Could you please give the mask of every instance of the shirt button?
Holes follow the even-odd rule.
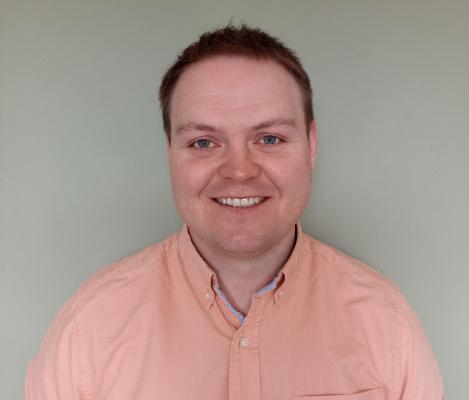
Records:
[[[249,339],[247,337],[243,336],[240,340],[240,346],[243,348],[247,348],[249,345]]]

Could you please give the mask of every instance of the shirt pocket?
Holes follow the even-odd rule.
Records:
[[[384,394],[382,388],[376,388],[352,394],[345,394],[323,395],[302,395],[294,396],[290,399],[295,400],[384,400]]]

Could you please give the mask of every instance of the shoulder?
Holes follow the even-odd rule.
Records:
[[[26,388],[27,398],[72,398],[70,393],[76,393],[77,388],[91,397],[93,382],[93,368],[100,359],[97,350],[102,348],[102,341],[114,337],[122,337],[124,327],[128,327],[131,320],[132,333],[136,331],[154,310],[154,294],[159,291],[163,297],[168,286],[167,282],[172,259],[177,252],[178,247],[177,234],[161,242],[146,248],[99,271],[82,284],[56,315],[38,352],[28,367]]]
[[[309,237],[308,242],[308,251],[311,255],[310,269],[314,284],[313,289],[319,291],[322,297],[327,299],[326,305],[328,313],[332,313],[343,325],[344,329],[358,340],[375,348],[372,353],[393,355],[388,361],[391,365],[397,362],[391,358],[398,355],[410,325],[409,317],[412,313],[408,304],[398,288],[391,280],[372,267],[328,245]]]
[[[309,257],[309,275],[312,279],[311,291],[318,290],[321,296],[326,298],[324,314],[336,321],[340,321],[341,334],[350,336],[365,347],[378,373],[387,383],[391,398],[398,398],[404,389],[404,384],[411,376],[415,376],[415,382],[420,381],[426,384],[411,384],[418,387],[415,393],[441,393],[441,381],[431,348],[427,340],[417,317],[403,295],[395,284],[376,269],[326,244],[307,236],[305,250]],[[404,398],[435,398],[430,396],[410,396]],[[410,393],[415,389],[405,389]]]
[[[145,292],[158,287],[164,287],[168,279],[168,270],[170,266],[170,259],[177,253],[178,243],[178,233],[160,242],[143,249],[103,268],[87,279],[77,290],[57,316],[66,319],[72,318],[81,315],[83,310],[87,309],[86,314],[89,315],[95,312],[112,312],[114,308],[123,310],[129,307],[133,301],[141,301]]]
[[[305,249],[310,255],[312,261],[310,266],[314,267],[314,272],[317,277],[341,289],[337,294],[340,296],[354,296],[354,294],[383,300],[390,306],[405,306],[405,301],[399,289],[389,278],[385,276],[378,270],[353,257],[352,257],[333,247],[311,237],[305,234]]]

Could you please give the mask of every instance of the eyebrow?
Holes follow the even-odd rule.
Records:
[[[276,127],[280,127],[284,126],[294,128],[298,127],[294,119],[286,118],[273,118],[275,119],[268,120],[260,123],[251,128],[252,131],[257,131],[270,128]]]
[[[284,126],[293,128],[297,128],[296,120],[289,118],[274,118],[260,123],[254,126],[249,129],[251,131],[257,131],[275,127],[280,127]],[[182,134],[187,131],[214,132],[218,130],[215,126],[210,125],[202,123],[194,122],[190,122],[179,125],[174,132],[178,135]]]
[[[194,122],[190,122],[178,126],[174,132],[178,135],[182,134],[187,131],[191,131],[212,132],[216,131],[217,129],[213,126],[207,124]]]

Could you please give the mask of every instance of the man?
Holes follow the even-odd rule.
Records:
[[[26,399],[156,399],[253,400],[257,399],[442,400],[443,391],[436,362],[414,314],[396,288],[377,272],[302,233],[298,221],[308,201],[316,153],[316,127],[313,117],[310,82],[296,55],[276,39],[257,29],[230,26],[201,36],[198,41],[186,48],[163,78],[160,93],[175,203],[185,223],[181,232],[96,274],[84,284],[58,315],[38,354],[29,367],[26,388]]]

